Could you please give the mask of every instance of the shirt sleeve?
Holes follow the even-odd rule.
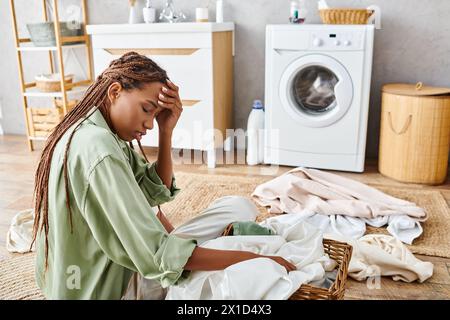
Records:
[[[160,222],[152,212],[151,208],[135,180],[127,162],[108,155],[98,163],[91,171],[88,178],[88,186],[85,194],[81,212],[99,246],[112,261],[129,269],[138,272],[146,278],[159,280],[164,288],[175,283],[182,275],[184,267],[196,246],[196,241],[191,239],[184,239],[167,233]]]
[[[159,176],[156,170],[156,162],[150,164],[138,153],[129,147],[128,148],[129,161],[135,178],[139,186],[150,205],[153,207],[164,203],[173,200],[176,195],[180,190],[176,185],[175,177],[172,176],[171,187],[169,190]]]

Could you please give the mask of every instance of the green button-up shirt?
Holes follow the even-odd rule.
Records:
[[[48,186],[49,241],[48,268],[45,272],[44,233],[40,232],[36,245],[37,256],[36,263],[36,279],[38,285],[48,299],[120,299],[124,293],[133,272],[138,272],[146,278],[159,280],[164,288],[175,283],[182,274],[185,265],[196,245],[195,240],[181,238],[167,233],[151,208],[173,199],[179,190],[176,186],[174,177],[170,191],[164,184],[156,172],[155,163],[149,164],[124,141],[111,131],[100,111],[96,110],[89,115],[74,135],[70,147],[67,165],[68,169],[70,201],[72,213],[73,233],[70,228],[69,212],[66,207],[63,167],[64,151],[72,128],[68,130],[56,146],[53,154]]]

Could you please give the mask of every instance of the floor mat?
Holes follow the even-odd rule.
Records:
[[[45,298],[37,286],[35,280],[35,270],[34,265],[35,257],[35,253],[29,253],[25,254],[19,254],[9,258],[0,261],[0,300],[41,300]]]

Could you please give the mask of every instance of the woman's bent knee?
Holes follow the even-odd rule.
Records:
[[[215,201],[215,204],[227,207],[227,211],[231,213],[237,214],[241,220],[254,220],[259,213],[257,208],[253,201],[248,198],[241,196],[236,196],[225,196],[220,198]]]

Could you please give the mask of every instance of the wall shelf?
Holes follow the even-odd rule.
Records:
[[[25,52],[23,51],[57,51],[59,47],[53,46],[48,47],[44,46],[41,47],[37,46],[21,46],[15,48],[19,51]],[[62,46],[63,49],[71,49],[82,48],[87,44],[83,43],[79,43],[81,44],[71,44],[73,45],[67,44]]]
[[[63,96],[63,92],[59,91],[60,92],[43,92],[38,89],[34,87],[30,88],[28,88],[23,94],[24,96],[29,97],[47,97],[62,98]],[[87,86],[78,86],[76,87],[75,87],[71,90],[66,90],[66,96],[70,96],[83,93],[87,88]]]
[[[56,45],[42,47],[34,46],[30,38],[19,38],[15,6],[15,0],[10,0],[10,6],[13,25],[13,29],[18,62],[19,76],[24,114],[26,122],[27,136],[27,140],[30,151],[33,151],[33,141],[38,140],[45,140],[48,135],[51,131],[62,119],[75,104],[73,98],[74,95],[84,93],[88,85],[92,83],[93,79],[93,69],[90,38],[86,31],[87,19],[87,11],[86,0],[80,0],[81,4],[83,35],[77,36],[65,37],[61,36],[60,27],[59,23],[54,23],[55,39]],[[61,75],[60,87],[62,91],[52,92],[43,92],[38,89],[35,82],[27,83],[25,81],[23,64],[22,59],[22,53],[27,52],[44,52],[47,50],[50,67],[50,73],[54,73],[56,68]],[[64,67],[63,50],[79,48],[84,47],[86,51],[87,67],[88,72],[87,79],[68,84],[64,82],[65,76]],[[58,11],[58,0],[40,0],[43,8],[43,22],[60,21]],[[35,108],[29,107],[28,100],[29,97],[52,97],[53,103],[50,108]],[[47,15],[47,2],[51,3],[53,9],[52,18]]]

